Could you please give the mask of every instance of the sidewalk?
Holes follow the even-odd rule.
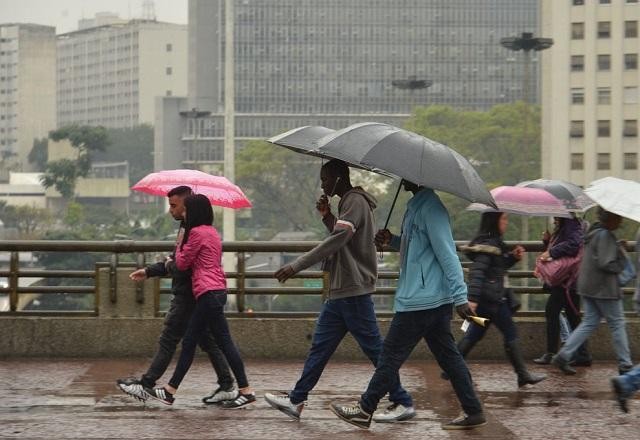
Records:
[[[148,359],[122,360],[103,359],[87,360],[32,359],[0,361],[0,384],[4,391],[0,408],[0,438],[59,439],[161,439],[239,439],[274,440],[297,439],[462,439],[569,439],[638,438],[640,431],[640,400],[630,401],[630,414],[624,415],[614,403],[608,380],[616,371],[614,363],[598,363],[590,368],[580,368],[577,376],[567,377],[553,369],[529,365],[533,372],[547,371],[550,377],[536,386],[522,390],[517,389],[516,378],[508,364],[471,362],[470,367],[489,421],[488,426],[472,431],[442,431],[439,424],[458,416],[459,407],[448,382],[439,379],[439,369],[434,362],[411,362],[401,372],[404,386],[413,394],[418,415],[410,421],[395,425],[373,424],[369,431],[360,430],[337,419],[327,408],[330,400],[356,400],[373,372],[372,366],[365,363],[331,362],[304,410],[302,420],[297,422],[270,408],[262,397],[265,391],[286,390],[294,384],[302,368],[302,362],[263,362],[254,360],[247,363],[248,376],[259,397],[252,407],[239,410],[226,410],[202,405],[199,399],[212,389],[212,370],[205,359],[199,357],[188,374],[172,408],[152,401],[145,405],[119,392],[115,386],[115,378],[140,374]]]

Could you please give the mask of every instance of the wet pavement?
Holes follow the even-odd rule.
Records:
[[[262,398],[265,391],[285,390],[295,384],[303,362],[263,362],[255,360],[247,362],[247,374],[259,397],[258,402],[245,409],[227,410],[201,404],[199,399],[212,389],[212,371],[206,360],[199,357],[185,379],[173,407],[168,407],[153,401],[143,404],[119,392],[115,386],[115,378],[141,374],[148,359],[48,360],[0,360],[0,385],[4,391],[0,405],[0,438],[59,439],[92,439],[103,438],[126,439],[256,439],[273,440],[296,439],[463,439],[571,439],[640,438],[640,398],[630,401],[630,414],[623,414],[614,403],[608,380],[616,371],[614,363],[596,363],[592,368],[580,368],[577,376],[568,377],[550,368],[530,366],[536,373],[548,370],[549,378],[536,386],[518,390],[515,376],[507,363],[469,362],[475,383],[488,417],[488,425],[472,431],[443,431],[439,425],[459,415],[459,407],[449,384],[439,378],[439,370],[435,362],[410,362],[401,371],[403,384],[413,395],[418,413],[417,417],[401,424],[373,424],[370,430],[364,431],[338,420],[327,408],[331,400],[352,401],[361,393],[372,373],[372,367],[365,363],[331,362],[327,368],[303,413],[303,420],[297,422],[270,408]]]

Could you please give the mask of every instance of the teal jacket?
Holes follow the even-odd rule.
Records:
[[[394,308],[396,312],[418,311],[436,308],[445,304],[461,305],[467,302],[467,287],[464,281],[462,268],[453,240],[448,212],[433,190],[425,188],[417,193],[409,202],[403,219],[401,237],[392,236],[391,246],[401,251],[400,275],[395,296]]]

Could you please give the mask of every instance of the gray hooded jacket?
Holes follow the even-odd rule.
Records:
[[[622,252],[614,234],[599,223],[595,223],[586,235],[584,252],[579,272],[577,287],[578,293],[583,296],[598,299],[622,299],[623,295],[618,279],[618,275],[624,268],[626,258]]]
[[[322,268],[330,273],[330,286],[329,299],[336,299],[357,296],[374,292],[377,278],[377,263],[376,250],[374,242],[375,230],[375,224],[373,212],[376,206],[375,199],[361,188],[356,187],[344,194],[338,205],[338,217],[328,216],[323,220],[331,233],[325,240],[313,249],[295,260],[291,265],[296,272],[303,270],[321,261],[326,260]]]

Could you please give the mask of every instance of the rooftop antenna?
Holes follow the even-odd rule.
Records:
[[[156,21],[155,6],[155,4],[153,0],[144,0],[142,3],[142,20]]]

